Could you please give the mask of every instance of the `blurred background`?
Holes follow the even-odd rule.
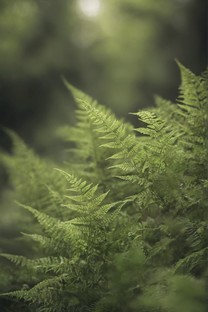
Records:
[[[205,69],[207,62],[207,0],[201,0],[50,0],[0,0],[0,125],[8,127],[16,131],[28,144],[32,146],[41,154],[57,156],[59,145],[54,139],[53,131],[56,127],[74,120],[74,104],[62,81],[62,75],[71,83],[96,98],[99,102],[108,106],[120,117],[128,118],[127,113],[154,104],[154,95],[158,94],[170,100],[175,100],[180,80],[175,58],[198,74]],[[9,148],[9,143],[1,130],[0,135],[0,147]]]

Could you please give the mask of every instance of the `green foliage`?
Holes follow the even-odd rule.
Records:
[[[17,153],[5,160],[22,207],[36,218],[40,228],[38,234],[24,234],[24,237],[33,241],[36,247],[35,257],[28,257],[4,253],[0,255],[5,262],[9,261],[21,268],[24,280],[20,287],[6,292],[1,296],[21,301],[31,311],[50,312],[79,311],[104,312],[169,312],[184,311],[203,312],[207,311],[208,234],[207,194],[208,182],[208,99],[207,74],[197,76],[179,64],[182,80],[179,97],[176,104],[157,97],[156,107],[133,114],[138,117],[142,126],[135,129],[130,125],[116,118],[111,112],[83,93],[67,83],[77,103],[77,126],[61,128],[57,134],[69,143],[68,156],[61,169],[51,170],[50,165],[37,158],[17,137],[13,135]],[[30,183],[30,192],[27,191],[27,183]],[[43,192],[42,184],[48,186]],[[14,171],[18,163],[19,172]]]
[[[10,183],[15,192],[15,199],[19,201],[45,211],[51,213],[56,209],[56,215],[63,218],[63,215],[60,208],[58,209],[56,206],[58,199],[55,192],[62,194],[66,186],[65,180],[61,179],[60,175],[54,169],[54,164],[48,159],[42,159],[37,155],[13,132],[7,129],[6,131],[12,140],[13,144],[12,154],[5,154],[1,153],[0,159],[8,171]]]

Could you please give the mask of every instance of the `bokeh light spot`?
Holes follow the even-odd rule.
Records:
[[[93,17],[97,16],[100,12],[101,6],[100,0],[79,0],[78,4],[80,9],[84,15],[85,15],[89,17]]]

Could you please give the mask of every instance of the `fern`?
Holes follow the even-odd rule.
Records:
[[[59,129],[58,134],[64,140],[74,144],[76,148],[70,148],[68,151],[68,158],[72,162],[71,166],[69,161],[67,161],[67,167],[71,169],[72,172],[76,172],[78,171],[81,177],[86,178],[95,183],[99,183],[106,191],[106,181],[108,178],[106,171],[104,175],[104,173],[106,166],[105,158],[107,158],[106,150],[100,150],[101,141],[99,136],[94,130],[94,128],[87,111],[83,109],[82,105],[80,103],[80,99],[83,99],[94,106],[98,106],[97,102],[74,87],[69,84],[65,81],[66,86],[71,90],[78,107],[76,111],[77,123],[75,127],[66,127]],[[104,107],[100,106],[101,111],[106,111]],[[83,164],[88,163],[87,167]]]
[[[207,224],[208,218],[207,207],[208,169],[207,165],[208,147],[208,106],[207,73],[196,76],[179,63],[182,79],[179,96],[175,104],[157,97],[155,107],[134,114],[143,126],[135,129],[129,124],[117,119],[111,112],[83,93],[67,83],[77,103],[77,124],[72,127],[66,127],[59,130],[58,134],[69,143],[68,157],[60,169],[51,171],[51,167],[35,156],[21,141],[17,141],[17,148],[21,150],[6,161],[12,176],[18,177],[21,188],[17,188],[17,199],[22,201],[21,207],[35,217],[40,228],[37,234],[22,234],[28,240],[32,240],[37,250],[35,257],[17,256],[2,252],[1,257],[8,266],[8,260],[20,268],[29,288],[20,287],[6,292],[1,296],[28,303],[29,311],[51,311],[62,312],[66,311],[117,312],[157,312],[192,311],[205,312],[207,307],[206,288],[208,229]],[[28,197],[24,179],[35,169],[35,173],[31,188],[32,194]],[[14,174],[13,169],[18,160],[21,170],[28,170],[26,174]],[[27,161],[23,169],[23,154]],[[43,173],[43,181],[39,181],[39,174]],[[42,192],[41,182],[46,186]]]
[[[72,167],[72,172],[77,171],[81,177],[83,177],[94,183],[99,183],[99,188],[104,192],[111,189],[110,197],[111,196],[113,200],[123,198],[124,183],[118,180],[116,174],[116,170],[109,170],[110,164],[116,160],[114,159],[122,159],[123,164],[122,165],[123,168],[129,167],[130,162],[127,155],[124,155],[122,148],[129,144],[132,146],[131,139],[135,136],[130,125],[117,120],[110,111],[106,109],[91,98],[66,82],[68,88],[70,89],[78,106],[77,113],[77,117],[78,121],[76,127],[72,128],[63,128],[59,130],[59,134],[68,141],[75,143],[75,148],[69,148],[69,159],[73,161],[72,166],[67,162],[68,169]],[[98,118],[100,118],[100,123],[104,120],[108,123],[102,127],[104,128],[98,126]],[[111,147],[116,150],[113,156],[110,151]],[[117,143],[109,143],[116,137]],[[121,188],[115,187],[115,185],[121,184]],[[131,195],[132,192],[129,190],[127,195]],[[115,134],[111,132],[113,126]],[[125,134],[129,137],[127,141]],[[127,178],[125,173],[124,181]],[[86,102],[90,106],[86,107]],[[127,149],[126,154],[130,153]],[[83,165],[87,162],[88,166]],[[108,131],[105,133],[105,128]],[[121,136],[121,130],[123,133]]]
[[[54,170],[53,171],[54,166],[52,162],[48,160],[46,161],[42,159],[31,150],[15,133],[10,130],[6,130],[6,131],[12,140],[13,146],[12,155],[8,154],[2,154],[1,152],[0,158],[4,164],[8,172],[10,180],[10,185],[14,191],[16,200],[23,202],[28,205],[35,206],[39,209],[52,213],[56,209],[56,216],[59,212],[59,217],[64,217],[61,210],[58,211],[56,208],[57,201],[49,195],[48,188],[60,193],[65,189],[65,180],[61,178],[59,174]],[[41,173],[41,179],[40,176],[40,171]]]
[[[37,304],[41,312],[43,307],[49,305],[46,311],[62,311],[62,296],[60,297],[59,308],[57,307],[58,293],[60,293],[60,288],[66,297],[70,294],[69,289],[69,284],[73,296],[68,298],[68,302],[64,309],[74,305],[85,304],[85,300],[90,302],[94,297],[93,291],[103,278],[102,274],[105,264],[111,257],[112,249],[118,248],[118,250],[125,247],[120,247],[118,241],[113,242],[113,237],[118,229],[115,228],[115,221],[118,214],[124,203],[117,203],[105,204],[103,203],[107,194],[97,195],[96,193],[97,187],[87,183],[65,172],[63,172],[69,183],[69,190],[77,195],[66,195],[66,197],[75,202],[76,206],[72,204],[72,209],[78,212],[79,216],[68,221],[60,221],[28,206],[22,205],[25,209],[31,212],[38,221],[43,229],[44,234],[46,238],[35,235],[30,235],[31,238],[40,241],[43,247],[56,255],[59,250],[59,257],[52,255],[48,257],[28,260],[26,257],[2,254],[3,257],[26,269],[30,269],[30,274],[40,273],[48,275],[54,274],[54,277],[41,281],[30,290],[16,291],[4,294]],[[79,298],[83,292],[85,299],[74,300],[74,298]],[[40,297],[39,292],[43,288],[43,296]],[[89,280],[84,280],[87,273],[89,274]],[[67,289],[65,289],[65,283],[67,283]],[[55,300],[53,305],[52,303],[53,298]],[[107,235],[107,231],[112,231],[108,234]],[[109,241],[108,236],[112,239]],[[91,300],[88,296],[92,297]]]

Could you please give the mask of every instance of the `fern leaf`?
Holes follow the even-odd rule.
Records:
[[[193,271],[198,267],[202,265],[202,266],[206,267],[208,263],[207,261],[208,253],[208,247],[206,247],[198,251],[194,252],[182,259],[178,261],[175,267],[175,272],[177,273],[181,273],[181,272],[185,273],[189,273]]]

